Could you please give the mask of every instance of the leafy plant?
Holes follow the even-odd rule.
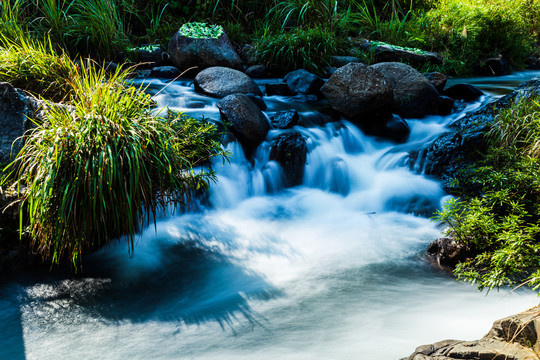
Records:
[[[210,25],[206,23],[194,22],[190,22],[192,23],[187,23],[183,25],[179,30],[180,35],[192,38],[217,38],[222,35],[224,31],[222,27],[218,25]]]
[[[127,72],[118,70],[111,76],[91,65],[87,66],[82,63],[79,70],[79,76],[72,78],[69,107],[59,107],[50,103],[45,122],[26,136],[23,148],[11,166],[16,168],[19,177],[25,182],[27,187],[22,208],[26,212],[34,246],[39,253],[56,263],[68,257],[78,267],[81,253],[123,235],[133,251],[135,233],[159,212],[164,211],[169,204],[185,204],[190,202],[193,190],[204,189],[213,178],[213,171],[194,172],[192,168],[207,162],[212,158],[223,154],[218,134],[212,125],[172,113],[162,116],[153,116],[151,98],[139,89],[125,85]]]
[[[490,289],[523,282],[538,289],[540,282],[540,155],[538,150],[540,141],[540,99],[523,99],[510,108],[501,112],[497,117],[496,122],[488,134],[490,145],[480,161],[462,173],[457,179],[458,189],[462,189],[461,200],[452,200],[437,214],[436,219],[449,225],[448,234],[471,249],[475,256],[457,266],[455,271],[459,278],[476,284],[481,289],[486,288]]]

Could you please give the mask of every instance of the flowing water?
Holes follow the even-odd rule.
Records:
[[[440,206],[445,196],[438,181],[410,171],[406,165],[407,153],[439,135],[451,121],[489,100],[489,96],[468,105],[463,112],[445,117],[431,116],[421,120],[408,120],[412,130],[408,143],[397,145],[366,136],[346,120],[318,126],[322,104],[275,96],[265,98],[271,112],[280,109],[297,108],[308,127],[298,129],[308,140],[309,150],[303,186],[284,190],[278,165],[268,161],[270,142],[278,133],[273,130],[249,162],[236,142],[227,145],[233,155],[228,165],[214,164],[220,178],[210,191],[210,205],[189,213],[166,216],[141,234],[133,256],[119,243],[84,259],[84,273],[78,276],[53,274],[22,274],[16,279],[3,279],[0,288],[0,359],[373,359],[399,359],[412,353],[416,346],[448,338],[471,339],[482,337],[494,320],[538,304],[536,294],[527,290],[481,293],[429,265],[424,256],[427,244],[442,234],[440,228],[424,216]],[[218,120],[216,101],[196,94],[188,81],[176,81],[154,96],[158,104]],[[539,72],[527,72],[505,78],[502,87],[512,87]],[[150,87],[154,93],[163,88],[164,83],[155,79]],[[488,86],[484,87],[493,96],[502,94]]]

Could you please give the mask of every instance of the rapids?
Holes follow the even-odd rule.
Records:
[[[190,212],[167,215],[141,233],[132,257],[120,242],[85,258],[83,275],[28,273],[0,281],[0,359],[280,359],[289,360],[320,359],[398,359],[412,353],[416,346],[450,338],[470,340],[483,336],[494,320],[538,304],[536,294],[527,290],[480,293],[472,286],[456,282],[453,277],[430,266],[424,255],[427,244],[439,236],[443,230],[426,217],[447,198],[438,181],[406,167],[407,153],[440,135],[452,121],[540,72],[526,72],[494,80],[469,79],[489,94],[477,102],[467,104],[464,111],[447,116],[431,116],[421,120],[407,119],[412,131],[408,142],[400,145],[370,137],[345,120],[320,126],[316,120],[323,105],[277,96],[265,97],[270,112],[295,107],[304,119],[315,119],[311,126],[297,129],[306,137],[309,150],[303,186],[284,190],[279,165],[268,161],[270,144],[278,131],[272,131],[249,162],[237,142],[226,145],[233,155],[228,164],[215,163],[219,181],[211,187],[208,204]],[[164,106],[218,120],[217,101],[194,93],[191,82],[183,80],[168,84],[153,78],[149,88],[160,107]]]

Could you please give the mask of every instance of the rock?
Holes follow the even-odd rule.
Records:
[[[21,149],[23,145],[22,137],[26,131],[33,127],[31,119],[39,116],[38,111],[41,106],[40,102],[30,96],[25,94],[22,90],[14,88],[10,83],[0,82],[0,166],[5,165],[13,160]]]
[[[291,93],[295,95],[299,94],[302,95],[311,94],[316,95],[320,94],[320,89],[324,84],[324,80],[317,76],[303,69],[300,69],[289,73],[285,76],[283,80],[287,85]]]
[[[439,267],[446,268],[454,268],[459,262],[463,262],[472,254],[469,248],[467,248],[464,244],[458,243],[453,238],[443,237],[445,238],[440,238],[434,241],[428,246],[427,253]]]
[[[379,121],[370,121],[365,124],[361,125],[362,129],[366,134],[380,137],[391,140],[396,142],[401,143],[405,142],[408,138],[410,134],[410,128],[406,121],[402,119],[399,115],[393,114],[389,114],[386,119]]]
[[[306,140],[299,132],[292,130],[287,130],[279,135],[275,140],[272,146],[270,154],[270,160],[275,160],[282,166],[284,173],[287,186],[296,186],[302,184],[304,173],[304,169],[307,156],[307,149]]]
[[[492,76],[498,76],[507,75],[511,74],[511,67],[508,59],[501,54],[496,57],[490,58],[482,60],[478,65],[474,67],[474,72],[479,75]]]
[[[283,83],[270,83],[265,85],[265,92],[267,96],[279,95],[280,96],[288,96],[292,95],[292,94],[287,84]]]
[[[410,153],[410,164],[412,168],[430,175],[438,176],[444,180],[443,185],[446,191],[451,192],[450,179],[454,178],[459,170],[465,168],[469,162],[473,161],[477,151],[482,151],[487,145],[484,135],[500,110],[506,109],[521,98],[530,98],[534,96],[540,96],[540,78],[536,78],[521,84],[511,93],[470,113],[450,124],[448,132],[443,134],[423,148]]]
[[[455,100],[472,101],[485,94],[482,91],[473,85],[464,83],[462,84],[457,84],[452,86],[445,90],[444,89],[443,95],[447,96]]]
[[[164,64],[164,57],[167,55],[163,51],[159,46],[155,46],[149,45],[151,46],[144,46],[140,48],[137,48],[136,53],[137,60],[139,63],[137,67],[143,68],[147,68],[149,69],[154,67],[158,67]]]
[[[158,78],[171,79],[178,77],[181,73],[179,69],[173,66],[158,66],[160,67],[155,67],[151,69],[151,71],[150,76]]]
[[[403,117],[408,118],[420,118],[426,115],[437,113],[439,98],[439,93],[426,77],[416,70],[408,65],[396,62],[386,62],[373,65],[371,67],[381,72],[388,80],[393,88],[393,111]]]
[[[450,360],[454,359],[473,360],[523,360],[540,359],[538,355],[540,349],[538,341],[539,336],[536,329],[540,329],[540,308],[536,307],[521,313],[495,322],[491,330],[482,339],[474,341],[444,340],[430,345],[424,345],[417,348],[414,353],[409,356],[406,360]]]
[[[346,65],[349,63],[359,63],[361,62],[359,58],[352,56],[332,56],[331,59],[331,63],[332,67],[338,68]]]
[[[224,67],[210,67],[200,72],[194,79],[195,90],[200,93],[214,97],[222,98],[228,95],[240,93],[243,94],[254,94],[262,97],[262,93],[256,83],[248,76],[240,71]]]
[[[170,62],[182,71],[192,67],[196,67],[198,71],[211,67],[220,66],[241,70],[242,66],[242,62],[226,34],[224,33],[217,38],[192,38],[180,35],[178,30],[172,37],[169,42],[167,51],[170,56]]]
[[[431,72],[429,73],[425,73],[424,75],[437,90],[441,95],[447,82],[447,77],[445,74],[438,72]]]
[[[266,117],[262,112],[253,102],[249,97],[243,94],[233,94],[225,97],[217,103],[222,120],[231,123],[231,130],[246,149],[248,153],[255,149],[265,138],[270,127]]]
[[[260,110],[265,111],[267,108],[267,106],[265,102],[262,97],[257,95],[251,94],[246,94],[257,106]]]
[[[439,97],[438,110],[438,114],[441,115],[447,115],[451,113],[453,109],[455,102],[453,99],[446,96],[441,96]]]
[[[263,77],[267,75],[267,71],[266,66],[262,65],[253,65],[246,69],[245,73],[252,78],[259,78]]]
[[[276,129],[289,129],[298,124],[299,119],[299,115],[297,110],[287,110],[285,111],[279,111],[274,114],[270,117],[271,125]]]
[[[428,64],[440,65],[443,61],[443,57],[439,53],[424,51],[419,49],[407,48],[381,43],[372,43],[368,42],[363,45],[364,49],[368,49],[374,56],[374,63],[385,62],[405,62],[416,67]]]
[[[335,72],[321,89],[322,93],[333,109],[349,117],[353,118],[370,114],[379,111],[391,108],[393,100],[392,86],[389,82],[379,71],[361,63],[350,63],[340,68]]]

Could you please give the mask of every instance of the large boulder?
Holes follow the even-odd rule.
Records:
[[[287,85],[291,93],[296,95],[297,94],[307,95],[308,94],[318,95],[322,86],[324,85],[324,81],[318,76],[307,71],[303,69],[299,69],[289,73],[285,76],[283,80]]]
[[[450,360],[454,359],[471,360],[478,360],[487,359],[500,360],[504,359],[513,360],[523,360],[540,359],[540,347],[538,330],[540,327],[540,320],[539,316],[540,308],[536,307],[525,311],[519,314],[495,321],[491,330],[482,339],[474,341],[445,340],[432,344],[419,346],[409,357],[401,360]]]
[[[179,30],[172,37],[169,42],[167,51],[170,57],[171,63],[182,71],[195,67],[200,71],[209,67],[220,66],[238,69],[242,69],[242,62],[224,31],[218,38],[194,38],[181,35]]]
[[[393,89],[391,84],[378,70],[361,63],[350,63],[337,70],[320,90],[329,103],[332,108],[350,118],[355,118],[389,109],[392,105],[393,99]]]
[[[396,62],[385,62],[370,66],[379,71],[386,77],[393,87],[393,111],[403,117],[408,118],[420,118],[429,114],[436,114],[438,109],[439,93],[424,75],[408,65]]]
[[[32,125],[31,118],[37,117],[37,111],[40,105],[37,100],[25,94],[22,90],[14,88],[11,84],[3,82],[0,85],[0,166],[8,163],[13,160],[22,147],[23,143],[22,136]]]
[[[265,138],[270,128],[268,121],[264,114],[250,98],[243,94],[233,94],[225,97],[216,104],[220,111],[221,118],[225,121],[231,123],[231,129],[248,153],[255,149]]]
[[[270,155],[270,160],[275,160],[280,164],[284,172],[286,186],[296,186],[302,184],[304,173],[305,164],[307,156],[307,148],[306,139],[298,132],[294,130],[287,130],[279,135],[272,144]]]
[[[221,98],[228,95],[240,93],[245,94],[254,94],[262,97],[262,93],[256,83],[248,76],[240,71],[224,67],[211,67],[200,72],[194,79],[195,90],[206,95]]]

